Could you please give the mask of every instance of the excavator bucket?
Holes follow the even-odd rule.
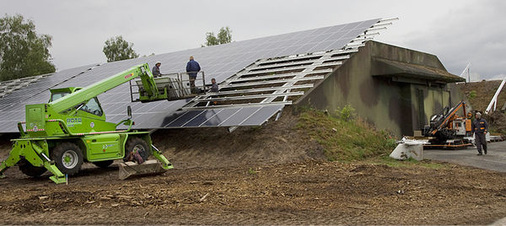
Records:
[[[141,164],[133,163],[135,162],[128,162],[120,163],[119,166],[119,179],[124,180],[130,177],[136,176],[149,175],[154,175],[161,174],[167,171],[167,169],[164,169],[159,161],[152,159],[154,160],[149,160]]]

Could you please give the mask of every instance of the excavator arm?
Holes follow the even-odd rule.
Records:
[[[464,115],[466,115],[466,105],[464,101],[461,101],[455,106],[449,109],[447,108],[443,110],[440,114],[437,114],[431,117],[429,126],[425,131],[425,136],[432,136],[436,135],[436,133],[440,132],[446,129],[451,121],[456,117],[457,112],[461,109],[463,109]]]

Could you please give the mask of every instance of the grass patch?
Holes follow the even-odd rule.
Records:
[[[376,157],[375,157],[365,161],[369,161],[373,164],[377,164],[386,165],[392,167],[410,167],[414,165],[421,166],[426,168],[435,169],[440,169],[447,168],[448,166],[444,164],[433,162],[430,160],[425,160],[419,161],[411,158],[406,160],[399,160],[391,158],[387,155]]]
[[[356,116],[352,107],[347,106],[342,109],[337,110],[334,115],[312,109],[304,109],[301,113],[298,128],[306,131],[311,137],[322,145],[327,159],[331,161],[348,161],[363,160],[367,158],[375,157],[388,154],[394,149],[396,144],[394,139],[385,131],[379,131],[364,121]]]

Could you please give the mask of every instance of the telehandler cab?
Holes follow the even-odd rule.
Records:
[[[160,78],[154,78],[147,64],[141,64],[83,88],[73,87],[52,89],[49,103],[25,105],[26,121],[18,123],[20,139],[13,139],[13,146],[7,159],[0,163],[0,177],[4,177],[3,173],[8,168],[17,164],[22,172],[28,176],[37,177],[49,170],[53,175],[49,178],[56,183],[66,183],[66,175],[74,175],[79,171],[83,162],[90,162],[100,167],[108,167],[115,160],[134,161],[141,165],[151,154],[157,159],[165,171],[174,167],[153,144],[148,131],[142,131],[132,130],[131,107],[127,106],[128,118],[118,123],[106,122],[106,117],[98,99],[98,95],[138,77],[139,93],[139,99],[144,102],[185,98],[185,95],[171,96],[170,91],[174,92],[174,87],[155,83]],[[121,124],[129,128],[122,130],[117,129]]]

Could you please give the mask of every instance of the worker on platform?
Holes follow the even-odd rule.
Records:
[[[189,60],[186,66],[186,72],[188,73],[190,82],[190,88],[192,93],[198,93],[198,92],[195,86],[195,81],[197,77],[197,73],[201,70],[199,63],[196,61],[195,61],[193,56],[190,56]]]
[[[162,75],[160,71],[161,62],[159,61],[158,60],[152,70],[152,73],[154,77],[160,76]]]
[[[218,92],[219,90],[218,84],[216,83],[216,79],[214,78],[212,78],[211,81],[212,84],[211,85],[210,92]]]
[[[484,153],[486,156],[487,152],[487,146],[486,135],[488,131],[488,125],[485,119],[481,118],[481,113],[477,111],[475,115],[475,119],[472,123],[471,130],[471,132],[475,134],[475,144],[479,153],[477,155],[481,156]],[[482,145],[483,147],[483,151],[484,151],[482,154]]]

